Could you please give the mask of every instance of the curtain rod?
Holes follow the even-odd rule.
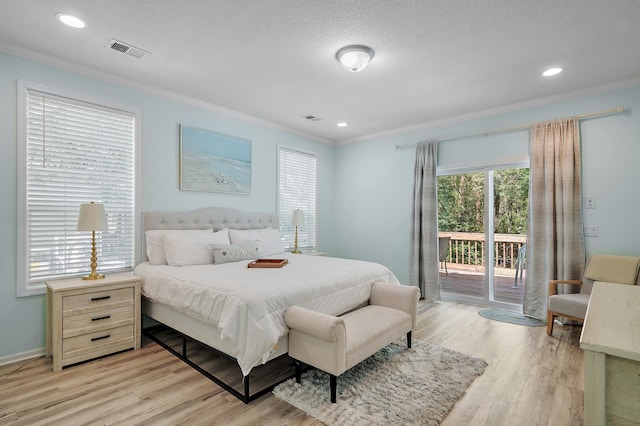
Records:
[[[529,128],[538,123],[529,123],[512,127],[495,130],[487,132],[473,134],[457,137],[446,139],[438,140],[438,142],[445,142],[472,138],[507,133],[528,129]],[[591,118],[621,113],[625,111],[624,106],[619,106],[612,109],[573,116],[574,118],[583,119]],[[418,144],[413,144],[409,145],[396,145],[396,150],[402,150],[418,146]]]

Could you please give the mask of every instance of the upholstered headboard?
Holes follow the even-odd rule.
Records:
[[[229,208],[212,207],[188,211],[152,211],[144,212],[142,216],[142,260],[146,262],[146,238],[145,234],[146,230],[163,229],[206,229],[211,228],[215,231],[225,228],[234,229],[240,229],[279,228],[279,223],[277,215],[273,213],[251,213]]]

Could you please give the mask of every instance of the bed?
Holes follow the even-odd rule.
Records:
[[[134,273],[142,278],[143,312],[146,316],[216,350],[236,360],[247,383],[242,400],[249,401],[248,376],[253,368],[287,353],[287,329],[283,316],[287,306],[296,305],[337,316],[367,302],[372,282],[399,283],[392,272],[382,265],[370,262],[286,253],[282,248],[276,215],[268,213],[250,213],[228,208],[207,208],[192,211],[176,212],[147,212],[143,214],[143,262],[136,266]],[[286,259],[288,263],[281,268],[248,268],[248,263],[255,258]],[[163,248],[165,252],[158,256],[158,250]]]

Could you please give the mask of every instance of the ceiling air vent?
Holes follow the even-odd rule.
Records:
[[[321,119],[315,116],[311,115],[304,115],[301,117],[311,121],[320,121]]]
[[[140,59],[147,54],[151,53],[144,50],[118,40],[112,39],[109,44],[108,47],[119,52],[127,54],[136,58]]]

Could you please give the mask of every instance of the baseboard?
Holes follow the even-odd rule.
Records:
[[[44,347],[38,348],[28,351],[11,355],[0,357],[0,366],[30,359],[39,357],[45,355],[45,349]]]

